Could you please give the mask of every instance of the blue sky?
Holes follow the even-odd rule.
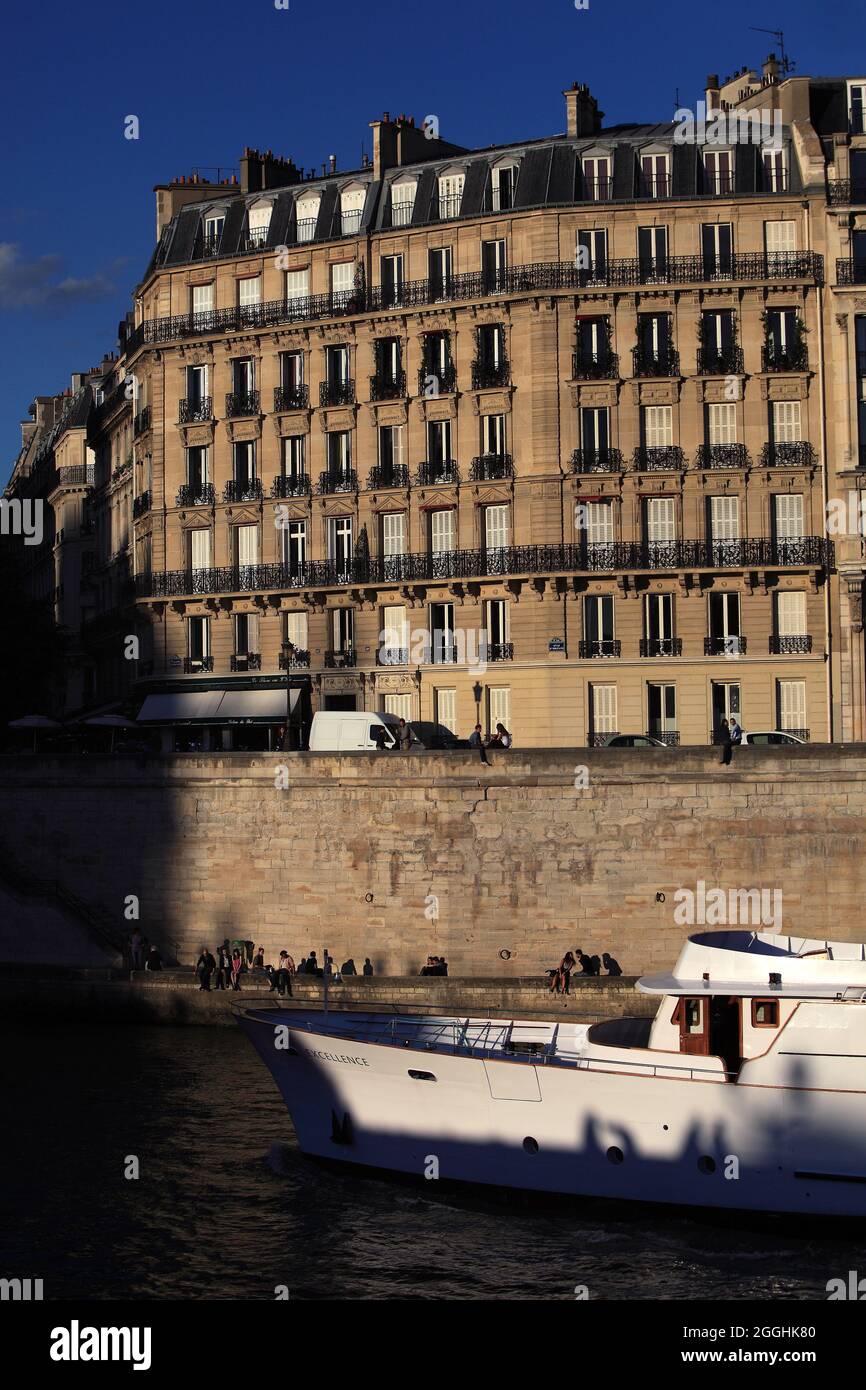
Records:
[[[5,59],[1,92],[4,185],[0,208],[0,479],[5,480],[20,443],[20,423],[33,396],[64,389],[72,371],[87,369],[116,344],[116,329],[154,246],[154,185],[197,168],[236,165],[244,145],[270,148],[306,167],[318,167],[334,152],[340,169],[358,167],[362,143],[370,151],[369,121],[383,114],[438,115],[442,137],[473,147],[556,133],[565,127],[563,89],[575,80],[587,82],[610,123],[671,118],[676,91],[685,106],[701,97],[706,74],[759,64],[775,42],[749,25],[784,26],[787,50],[802,75],[838,75],[866,68],[861,0],[838,0],[820,7],[797,0],[757,7],[752,0],[702,5],[645,0],[589,0],[589,9],[577,11],[573,1],[379,0],[363,5],[342,0],[289,0],[289,10],[277,10],[272,0],[150,1],[145,7],[87,10],[57,0],[14,6],[4,14]],[[139,116],[140,140],[124,140],[124,117]]]

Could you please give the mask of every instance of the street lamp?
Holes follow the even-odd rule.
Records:
[[[294,644],[286,638],[282,643],[281,651],[286,672],[286,724],[283,742],[283,751],[287,751],[291,746],[290,732],[291,728],[291,668],[290,659],[295,650]]]

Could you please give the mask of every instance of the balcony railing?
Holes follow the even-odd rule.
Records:
[[[276,499],[307,496],[311,490],[310,478],[305,474],[297,475],[282,475],[275,478],[272,483],[271,494],[272,498]]]
[[[745,637],[740,635],[716,636],[711,635],[704,638],[704,655],[709,656],[736,657],[746,654],[747,646],[747,641]]]
[[[613,730],[609,731],[594,731],[589,734],[588,747],[596,748],[604,746],[608,740],[619,735],[619,730]]]
[[[620,450],[611,448],[600,449],[577,449],[573,451],[571,458],[571,468],[574,473],[604,473],[620,471],[624,469],[624,461]]]
[[[680,364],[678,351],[671,347],[667,347],[654,352],[650,348],[639,346],[632,350],[633,364],[633,377],[672,377],[680,375]]]
[[[809,654],[812,650],[812,635],[801,634],[803,635],[771,635],[769,639],[769,654],[774,655]]]
[[[371,491],[394,488],[405,488],[409,486],[409,470],[408,465],[377,466],[371,469],[367,478],[367,489]]]
[[[377,656],[378,664],[384,666],[404,666],[408,665],[409,653],[408,649],[400,648],[392,648],[383,646],[379,648]]]
[[[828,184],[828,199],[831,206],[845,206],[866,203],[866,180],[860,179],[845,179],[843,180],[831,180]]]
[[[635,449],[633,457],[634,468],[638,471],[645,472],[652,472],[684,469],[686,465],[684,453],[680,446],[667,445],[669,446],[641,447]]]
[[[701,540],[652,543],[612,542],[536,545],[381,556],[356,556],[343,561],[327,560],[240,567],[217,567],[193,571],[159,571],[136,578],[136,590],[141,597],[172,597],[195,592],[210,594],[336,587],[346,585],[458,580],[500,575],[614,574],[622,572],[676,572],[682,570],[724,570],[794,568],[831,568],[834,558],[834,543],[826,537],[814,536],[784,542],[766,538],[709,542]],[[707,649],[706,654],[725,655],[725,638],[709,639],[720,644],[717,652]],[[744,638],[737,640],[744,651]]]
[[[179,488],[175,502],[178,507],[201,506],[213,506],[215,502],[215,490],[213,485],[209,483],[204,484],[184,485]]]
[[[732,255],[724,264],[706,263],[701,255],[668,257],[665,263],[649,265],[635,257],[607,261],[588,270],[579,268],[573,260],[542,262],[512,266],[504,274],[504,293],[519,295],[560,290],[573,291],[600,285],[625,288],[647,284],[699,284],[724,280],[734,283],[783,279],[823,283],[823,257],[815,252],[748,252]],[[210,333],[227,334],[250,328],[266,328],[284,323],[341,317],[388,308],[384,301],[392,291],[373,286],[363,290],[336,291],[322,295],[289,298],[182,315],[167,316],[144,321],[127,335],[127,355],[147,346]],[[399,289],[399,307],[412,307],[450,300],[471,300],[485,297],[482,271],[404,282]],[[866,262],[857,262],[862,280],[840,279],[838,266],[853,264],[846,261],[837,263],[837,278],[843,283],[860,283],[866,280]]]
[[[728,443],[724,444],[703,444],[698,447],[695,462],[696,467],[705,469],[728,468],[745,468],[750,466],[751,462],[746,446],[739,443]]]
[[[320,383],[320,406],[336,406],[353,404],[355,400],[355,380],[346,378],[338,381],[327,381]]]
[[[283,670],[304,669],[310,666],[310,651],[294,647],[287,653],[280,651],[279,656],[279,669]]]
[[[247,227],[242,238],[242,243],[243,251],[247,253],[259,250],[264,247],[267,243],[269,232],[269,226],[252,228]]]
[[[133,499],[133,517],[137,518],[146,514],[151,508],[151,492],[146,490]]]
[[[357,473],[350,468],[338,471],[327,471],[320,473],[317,491],[320,495],[326,495],[352,492],[358,489],[358,480]]]
[[[510,363],[504,360],[496,363],[476,359],[472,363],[472,390],[502,387],[508,384],[510,380]]]
[[[407,384],[405,371],[401,371],[391,374],[376,373],[370,377],[370,400],[375,401],[380,401],[398,399],[406,396]]]
[[[419,382],[418,389],[419,395],[426,397],[451,393],[456,389],[456,365],[450,361],[443,366],[439,364],[424,366],[419,370]],[[433,384],[435,378],[435,389],[431,389]]]
[[[651,728],[646,731],[646,736],[652,738],[656,739],[669,746],[675,746],[679,745],[681,736],[678,730]]]
[[[575,352],[572,356],[572,377],[576,380],[588,380],[617,379],[619,375],[619,359],[618,354],[606,350],[595,354]]]
[[[866,259],[854,258],[836,260],[836,272],[837,282],[840,286],[866,284]]]
[[[742,348],[735,345],[721,351],[713,347],[703,347],[698,350],[696,368],[698,375],[735,375],[742,374],[744,370],[744,357]]]
[[[789,734],[808,743],[810,739],[810,730],[807,728],[795,728],[786,726],[780,731]]]
[[[784,348],[766,345],[762,349],[762,371],[767,373],[772,372],[798,372],[808,370],[808,351],[805,342],[800,342],[790,347]]]
[[[185,674],[190,674],[202,672],[212,672],[214,668],[214,659],[212,655],[210,656],[195,657],[185,656],[183,662],[183,669]]]
[[[263,497],[263,486],[261,480],[257,479],[246,478],[227,481],[225,485],[223,495],[224,502],[232,503],[256,501]]]
[[[805,441],[781,442],[765,444],[762,450],[760,461],[762,467],[782,466],[787,467],[814,467],[817,463],[817,455],[812,443]]]
[[[210,396],[181,400],[179,404],[179,423],[185,424],[199,422],[211,421],[213,417],[212,400]]]
[[[145,406],[134,416],[133,423],[133,436],[136,438],[147,431],[150,427],[151,421],[151,411],[149,406]]]
[[[423,485],[431,485],[440,483],[449,484],[458,484],[460,479],[458,463],[451,459],[436,461],[424,461],[419,466],[416,478],[417,483]]]
[[[473,458],[470,468],[469,481],[491,481],[502,480],[512,477],[514,473],[513,460],[510,454],[496,454],[490,453]]]
[[[580,659],[617,657],[621,656],[621,642],[617,639],[610,640],[581,640],[578,645],[578,654]]]
[[[232,392],[226,394],[226,418],[233,418],[258,414],[260,409],[260,394],[257,390],[249,392]]]
[[[238,653],[230,655],[230,671],[239,672],[257,670],[261,670],[261,653]]]
[[[309,389],[307,385],[300,384],[290,387],[275,387],[274,392],[274,412],[280,412],[307,408],[309,404]]]
[[[329,668],[344,668],[355,667],[357,663],[357,652],[351,648],[336,650],[325,650],[324,655],[324,667]]]
[[[677,637],[669,637],[665,638],[641,638],[639,646],[640,656],[644,658],[659,657],[678,657],[682,655],[682,639]]]
[[[514,646],[512,642],[502,643],[488,643],[486,647],[486,654],[488,661],[492,662],[513,661],[514,650]]]

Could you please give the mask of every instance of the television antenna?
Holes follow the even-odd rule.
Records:
[[[781,30],[771,30],[753,26],[749,26],[751,32],[761,32],[769,34],[776,39],[780,52],[780,69],[783,76],[786,76],[793,71],[796,65],[794,61],[788,58],[785,51],[784,38],[784,32]]]

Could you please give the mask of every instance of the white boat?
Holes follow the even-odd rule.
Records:
[[[239,1021],[276,1080],[304,1153],[374,1169],[531,1191],[748,1211],[866,1216],[866,947],[730,929],[697,934],[687,941],[672,973],[640,978],[637,989],[660,998],[656,1017],[615,1019],[592,1024],[252,1008],[238,1012]]]

